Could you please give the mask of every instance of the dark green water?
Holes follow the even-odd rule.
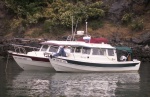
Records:
[[[6,70],[6,59],[0,59],[0,97],[150,97],[150,63],[142,63],[139,72],[129,73],[62,73],[40,72],[22,71],[14,61],[15,60],[9,60],[9,62]]]

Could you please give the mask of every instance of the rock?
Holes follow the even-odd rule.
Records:
[[[112,5],[111,5],[109,10],[108,13],[108,18],[113,21],[115,22],[119,22],[117,21],[121,19],[123,14],[126,10],[130,8],[130,2],[126,0],[114,0],[114,4],[113,2]]]
[[[40,46],[39,43],[42,42],[42,38],[41,40],[35,39],[30,39],[18,38],[15,38],[11,39],[0,39],[0,56],[6,57],[7,55],[7,50],[13,49],[12,48],[11,44],[15,44],[22,45],[26,46],[37,47],[37,50]]]
[[[132,40],[133,43],[140,44],[142,43],[142,40],[138,38],[133,37]]]
[[[147,45],[143,48],[147,50],[149,49],[149,46]]]
[[[140,35],[140,36],[135,38],[135,37],[132,38],[132,42],[133,42],[137,44],[144,44],[142,45],[149,44],[150,46],[150,32],[145,32],[145,34]]]

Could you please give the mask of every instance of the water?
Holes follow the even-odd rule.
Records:
[[[9,62],[7,66],[7,69],[5,69],[6,59],[0,59],[0,97],[150,97],[150,63],[142,63],[139,72],[129,73],[54,73],[48,72],[22,71],[14,61],[15,60],[9,60]]]

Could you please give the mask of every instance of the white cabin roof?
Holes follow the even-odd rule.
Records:
[[[88,47],[92,47],[105,48],[115,49],[116,48],[110,45],[111,44],[97,43],[88,43],[81,41],[61,41],[53,40],[49,40],[51,41],[47,41],[40,43],[44,45],[44,44],[51,45],[57,45],[62,46],[66,45],[71,46],[79,46]]]

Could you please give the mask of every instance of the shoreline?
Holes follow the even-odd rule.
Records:
[[[39,48],[40,47],[39,43],[44,41],[47,39],[36,39],[32,38],[28,39],[22,38],[14,38],[10,39],[5,39],[1,40],[0,45],[0,57],[7,58],[8,54],[8,52],[7,51],[11,49],[12,49],[11,44],[15,44],[20,45],[30,46]],[[150,49],[148,45],[136,44],[130,41],[129,42],[125,41],[120,41],[120,42],[109,40],[109,44],[111,44],[113,46],[127,46],[132,48],[133,52],[133,58],[136,59],[137,59],[143,62],[150,62]]]

